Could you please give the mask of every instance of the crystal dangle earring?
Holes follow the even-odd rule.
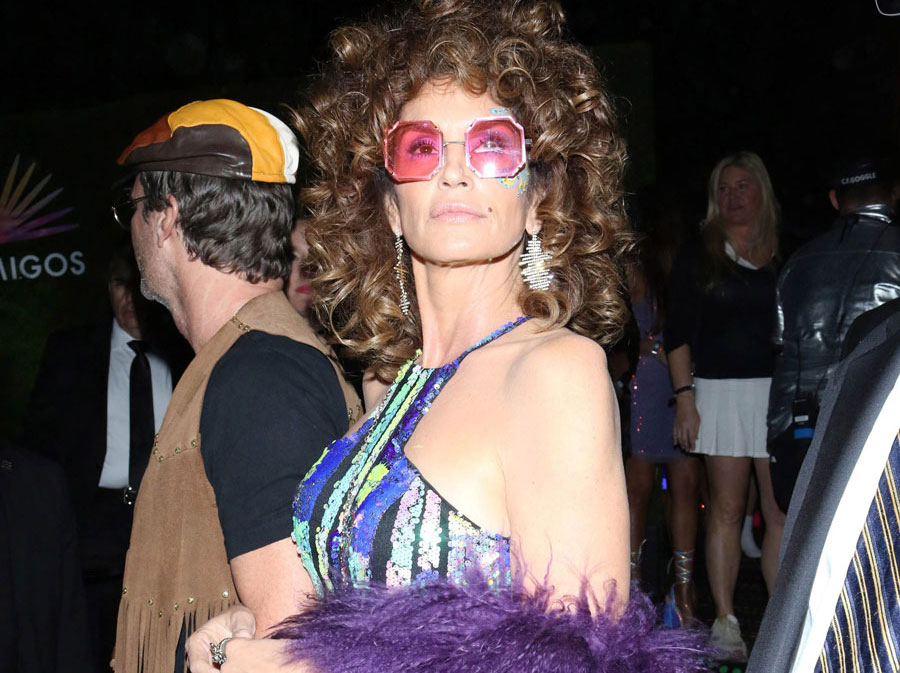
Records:
[[[550,253],[543,251],[540,239],[535,231],[526,245],[526,250],[521,257],[520,264],[525,281],[532,290],[548,290],[553,276],[546,268],[545,263],[552,257]]]
[[[395,247],[397,255],[394,270],[400,289],[400,308],[404,316],[408,316],[410,303],[406,288],[407,271],[403,263],[403,239],[402,234],[397,233],[395,239]]]

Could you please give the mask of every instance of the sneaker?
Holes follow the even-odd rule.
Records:
[[[714,622],[711,630],[709,643],[712,648],[719,650],[731,656],[744,660],[747,658],[747,649],[746,644],[741,637],[741,632],[737,618],[732,614],[719,617]]]
[[[749,558],[754,559],[760,559],[762,551],[756,543],[753,533],[753,516],[745,516],[740,540],[743,553]]]

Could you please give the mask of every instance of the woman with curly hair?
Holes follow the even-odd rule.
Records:
[[[318,173],[304,193],[316,311],[338,340],[370,365],[365,391],[372,415],[330,446],[302,481],[294,502],[294,531],[303,571],[296,587],[299,613],[265,634],[255,633],[252,613],[239,607],[200,628],[187,645],[192,671],[236,671],[597,670],[598,662],[624,670],[689,670],[700,654],[686,635],[656,632],[647,598],[629,595],[628,520],[615,400],[601,344],[616,341],[625,316],[620,259],[632,245],[623,213],[621,184],[625,155],[606,91],[587,52],[563,39],[563,17],[558,3],[547,1],[421,0],[388,16],[340,29],[330,38],[334,56],[294,118]]]
[[[708,184],[708,210],[700,238],[684,245],[675,261],[669,282],[665,342],[676,403],[673,433],[675,441],[685,450],[704,455],[710,495],[706,535],[706,560],[711,591],[717,611],[710,642],[716,648],[745,658],[747,652],[734,611],[734,594],[741,553],[740,538],[751,466],[756,472],[766,530],[763,542],[762,570],[769,589],[774,583],[784,514],[777,509],[772,488],[766,444],[766,414],[775,354],[770,340],[773,329],[776,269],[778,206],[765,165],[757,154],[744,151],[723,158],[713,169]]]

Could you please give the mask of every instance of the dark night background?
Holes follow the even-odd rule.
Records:
[[[374,10],[372,2],[331,2],[173,3],[92,5],[76,2],[57,7],[18,0],[0,6],[0,40],[3,49],[0,106],[0,189],[17,154],[21,157],[17,180],[29,162],[36,164],[34,179],[52,173],[49,188],[62,186],[76,231],[27,242],[0,243],[0,264],[27,253],[84,251],[86,274],[0,282],[0,435],[16,435],[23,389],[27,394],[48,330],[80,321],[104,305],[103,266],[116,235],[108,210],[115,157],[137,132],[182,103],[201,98],[230,97],[283,115],[280,103],[293,103],[305,77],[326,54],[326,36],[335,26]],[[696,223],[705,211],[705,183],[712,165],[726,153],[739,149],[755,149],[767,164],[783,208],[787,240],[796,241],[829,224],[825,180],[835,152],[855,139],[895,144],[900,134],[900,18],[880,16],[874,0],[822,2],[772,0],[590,1],[563,0],[573,34],[599,57],[626,122],[633,161],[628,191],[662,190],[684,209],[686,222]],[[882,7],[900,12],[898,0],[882,0]]]
[[[900,106],[900,18],[879,16],[874,0],[823,2],[773,0],[591,1],[563,1],[574,36],[587,46],[636,42],[649,46],[651,88],[658,181],[702,182],[710,165],[727,150],[745,147],[756,148],[768,164],[788,206],[796,189],[815,188],[815,171],[842,139],[855,130],[896,136]],[[274,106],[292,101],[298,84],[324,54],[327,34],[334,26],[372,11],[372,2],[275,2],[264,0],[246,5],[160,2],[149,5],[113,4],[103,7],[71,3],[50,13],[42,3],[8,2],[0,12],[5,72],[0,115],[72,111],[148,94],[146,119],[153,120],[168,108],[151,103],[156,98],[187,100],[197,96],[249,94]],[[616,80],[617,64],[611,63],[612,85],[621,94],[630,84]],[[648,112],[624,105],[626,116],[641,116]]]

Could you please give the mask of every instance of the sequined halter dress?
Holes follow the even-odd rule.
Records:
[[[448,502],[426,480],[404,454],[404,447],[424,414],[469,353],[502,336],[528,319],[522,316],[485,337],[448,364],[435,368],[424,368],[410,360],[402,366],[380,405],[358,431],[331,443],[301,483],[293,503],[294,537],[303,563],[320,595],[347,581],[357,585],[373,581],[395,586],[419,583],[441,578],[464,584],[467,572],[476,568],[492,586],[502,587],[511,584],[510,539],[477,526]]]

